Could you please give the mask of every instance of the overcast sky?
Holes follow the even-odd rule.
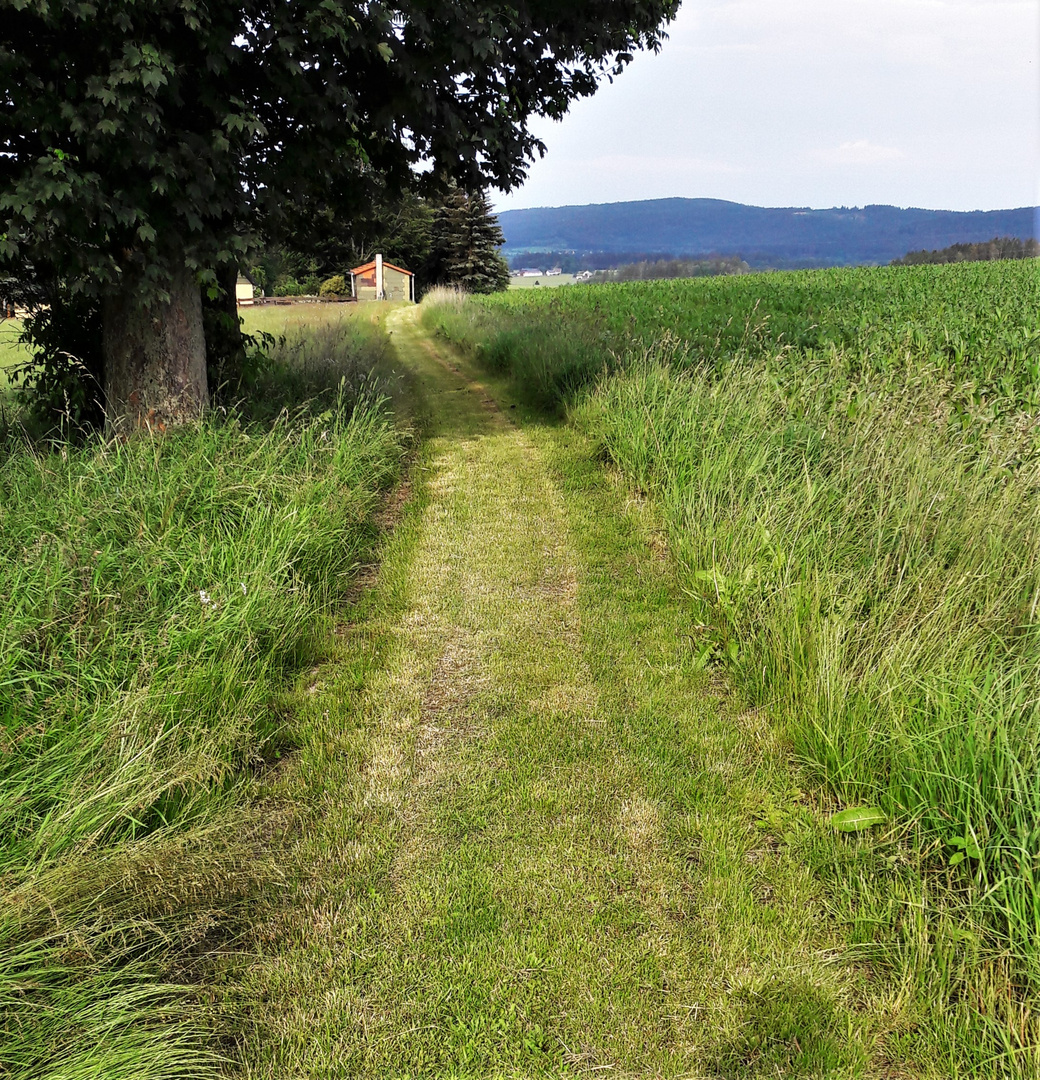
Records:
[[[640,55],[616,81],[574,107],[562,123],[539,122],[535,129],[549,149],[546,157],[533,165],[524,187],[494,199],[497,210],[668,197],[712,197],[759,205],[824,207],[876,203],[959,210],[1008,208],[1040,203],[1040,0],[686,0],[659,55]]]

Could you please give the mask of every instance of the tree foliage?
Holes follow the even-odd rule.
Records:
[[[425,268],[430,255],[433,203],[411,188],[393,191],[382,177],[366,176],[367,194],[352,207],[337,206],[335,198],[328,200],[309,199],[286,210],[278,241],[266,243],[256,254],[252,267],[259,284],[269,293],[278,294],[294,280],[300,283],[323,279],[370,261],[379,252],[389,261],[412,270],[425,280]]]
[[[620,72],[638,47],[658,48],[661,22],[675,14],[677,0],[535,0],[515,6],[473,0],[380,2],[243,0],[222,4],[183,0],[7,0],[0,4],[0,233],[0,259],[56,264],[79,291],[137,288],[159,293],[179,266],[188,265],[203,274],[240,256],[259,224],[271,228],[281,219],[285,200],[335,196],[342,206],[364,202],[366,173],[401,181],[423,162],[466,179],[513,186],[541,145],[527,125],[532,114],[560,117],[573,99],[592,93],[601,77]]]
[[[499,250],[504,242],[504,236],[491,209],[486,193],[482,190],[471,194],[456,189],[444,199],[435,211],[431,233],[431,249],[426,278],[426,284],[455,285],[469,292],[485,294],[505,290],[509,283],[509,268]]]
[[[995,237],[989,241],[978,243],[957,243],[942,249],[911,251],[901,258],[892,261],[892,265],[919,265],[1002,260],[1012,260],[1040,257],[1040,242],[1032,238],[1024,240],[1012,237]]]
[[[624,263],[613,268],[596,272],[588,279],[594,283],[680,279],[745,273],[749,272],[749,265],[738,256],[711,255],[698,259],[671,259],[643,260]]]
[[[541,145],[528,126],[531,115],[561,116],[573,99],[592,93],[600,79],[620,71],[639,47],[656,48],[679,0],[531,0],[516,6],[473,0],[324,0],[242,0],[222,4],[185,0],[0,0],[0,275],[21,283],[59,279],[70,294],[97,299],[102,323],[104,405],[109,425],[123,432],[143,425],[158,431],[198,415],[207,403],[207,349],[219,359],[218,383],[241,367],[242,349],[220,319],[203,317],[199,283],[219,307],[231,302],[227,284],[258,237],[283,243],[293,217],[318,204],[339,221],[367,203],[376,177],[392,195],[412,180],[432,184],[449,174],[470,185],[492,182],[507,188],[518,182]]]

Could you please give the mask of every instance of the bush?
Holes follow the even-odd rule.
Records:
[[[295,278],[289,276],[280,279],[276,281],[273,287],[273,295],[278,296],[300,296],[305,294],[305,287]]]
[[[25,321],[21,339],[32,351],[32,358],[11,372],[13,381],[18,385],[18,398],[30,431],[36,435],[81,436],[104,421],[104,396],[102,382],[101,304],[99,300],[74,293],[62,282],[48,285],[38,305]]]
[[[345,278],[343,274],[338,274],[331,277],[322,282],[318,291],[318,295],[322,297],[337,296],[343,296],[348,294],[350,290]]]

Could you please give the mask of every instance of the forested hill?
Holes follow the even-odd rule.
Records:
[[[697,255],[715,252],[740,256],[753,267],[792,267],[887,263],[913,250],[943,248],[955,243],[982,242],[997,236],[1037,237],[1037,210],[1030,207],[1005,210],[964,212],[898,208],[884,205],[818,210],[803,208],[765,208],[712,199],[670,199],[503,211],[498,218],[506,238],[506,257],[525,252]]]

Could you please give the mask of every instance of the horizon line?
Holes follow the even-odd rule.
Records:
[[[570,203],[524,207],[512,207],[494,211],[497,217],[506,213],[527,212],[541,210],[561,210],[605,206],[634,205],[659,202],[710,202],[769,210],[792,210],[814,212],[824,212],[831,210],[863,211],[868,208],[882,208],[908,211],[917,210],[928,212],[962,214],[1011,212],[1017,210],[1029,210],[1040,213],[1040,204],[1025,204],[1017,206],[989,208],[978,207],[971,210],[955,210],[944,207],[902,206],[891,203],[871,203],[860,205],[835,205],[824,207],[790,204],[773,206],[754,203],[744,203],[734,200],[708,196],[663,196],[650,199],[620,199],[602,202]]]

